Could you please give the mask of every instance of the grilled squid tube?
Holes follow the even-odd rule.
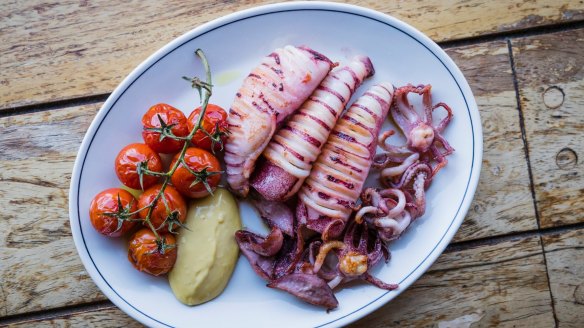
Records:
[[[346,66],[335,69],[328,75],[301,108],[292,115],[274,136],[262,154],[264,159],[251,177],[251,186],[266,199],[273,201],[284,201],[293,196],[299,189],[310,172],[312,165],[317,158],[331,131],[355,90],[359,87],[364,79],[374,74],[374,70],[369,58],[364,56],[357,56]]]
[[[298,108],[305,101],[333,67],[333,63],[325,56],[311,49],[304,47],[287,46],[276,50],[262,61],[245,79],[234,100],[227,120],[230,133],[225,144],[225,157],[227,180],[232,190],[244,198],[249,192],[249,177],[254,168],[256,160],[263,151],[274,133],[277,125]]]
[[[395,89],[391,83],[382,83],[372,87],[351,106],[339,120],[307,178],[298,193],[299,202],[295,211],[300,224],[305,225],[310,229],[321,233],[324,241],[337,237],[341,234],[361,192],[371,166],[375,154],[378,136],[382,124],[388,112]]]

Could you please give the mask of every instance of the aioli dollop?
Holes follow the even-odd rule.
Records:
[[[188,305],[197,305],[208,301],[218,296],[225,289],[235,267],[239,250],[234,237],[235,232],[241,229],[241,223],[237,203],[234,198],[227,190],[218,188],[212,196],[193,201],[189,205],[187,219],[185,224],[188,229],[181,228],[178,237],[177,245],[178,249],[177,260],[168,277],[173,292],[179,301]]]

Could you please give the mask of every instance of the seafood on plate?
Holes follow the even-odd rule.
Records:
[[[236,231],[235,238],[240,249],[257,275],[266,281],[268,287],[287,292],[308,303],[330,309],[339,306],[333,289],[353,280],[362,280],[384,290],[395,290],[399,285],[382,282],[371,273],[372,268],[391,257],[387,243],[399,237],[413,221],[424,214],[426,205],[425,193],[435,175],[447,162],[446,157],[454,151],[441,134],[453,116],[450,108],[444,103],[433,104],[429,85],[395,87],[389,82],[377,84],[367,90],[344,112],[345,106],[365,78],[375,74],[369,57],[356,56],[345,66],[333,69],[295,113],[293,108],[281,115],[290,115],[285,120],[279,115],[270,117],[272,123],[257,143],[247,142],[237,156],[244,157],[248,166],[240,168],[228,163],[237,177],[227,178],[233,189],[240,187],[240,195],[247,195],[250,185],[257,193],[252,194],[251,200],[271,230],[265,235],[246,230]],[[381,133],[381,128],[388,114],[406,137],[403,147],[387,143],[389,137],[395,134],[394,129]],[[383,188],[363,188],[372,168],[378,171]],[[423,109],[415,108],[407,97],[412,94],[422,96]],[[440,107],[447,113],[435,123],[433,114]],[[262,111],[255,111],[252,119],[264,118]],[[236,119],[243,118],[236,106],[234,113]],[[384,152],[376,155],[378,145]],[[233,124],[255,124],[247,121]],[[234,155],[228,151],[225,157]]]
[[[399,285],[385,283],[372,274],[373,267],[390,258],[388,242],[399,238],[408,227],[426,212],[426,192],[438,171],[447,164],[447,158],[454,150],[442,135],[454,114],[444,102],[433,103],[430,85],[408,85],[398,88],[387,82],[377,84],[368,89],[345,111],[346,106],[364,80],[375,73],[370,57],[356,56],[341,68],[323,55],[307,47],[284,46],[264,58],[245,79],[236,94],[228,115],[224,109],[208,102],[212,92],[211,73],[205,55],[200,49],[195,52],[204,65],[207,79],[186,78],[200,92],[202,106],[195,108],[187,118],[180,110],[166,104],[151,106],[142,119],[144,144],[135,143],[125,147],[116,158],[115,169],[125,189],[109,188],[94,196],[89,211],[89,220],[98,233],[111,237],[120,237],[133,231],[139,220],[144,226],[131,235],[128,245],[128,258],[136,269],[156,276],[168,274],[170,285],[178,300],[188,305],[202,304],[220,295],[226,287],[235,267],[240,250],[257,275],[266,281],[269,288],[285,291],[308,303],[330,309],[339,306],[333,289],[350,281],[362,280],[384,290],[395,290]],[[250,185],[255,190],[249,198],[271,230],[264,235],[242,229],[237,201],[227,189],[218,188],[222,172],[215,151],[224,151],[227,181],[232,191],[243,199],[250,195]],[[399,146],[387,143],[394,130],[379,132],[388,114],[406,138],[406,144]],[[378,171],[382,188],[363,188],[372,168]],[[169,154],[168,171],[163,171],[160,153]],[[421,106],[413,105],[410,96],[421,97]],[[187,206],[184,197],[200,199]],[[378,145],[384,152],[376,156]],[[147,189],[141,193],[133,188]],[[441,118],[435,117],[440,108]]]
[[[278,125],[300,106],[311,94],[334,66],[333,62],[323,55],[307,47],[286,46],[276,50],[264,58],[261,63],[246,77],[231,106],[228,121],[228,128],[230,133],[225,143],[225,158],[227,181],[232,191],[243,197],[247,196],[249,189],[249,178],[254,168],[257,159],[268,144]]]
[[[311,169],[328,137],[352,95],[361,84],[364,79],[374,74],[373,66],[369,58],[365,56],[356,56],[345,66],[336,68],[330,72],[299,110],[294,113],[275,134],[263,153],[263,160],[256,170],[251,179],[251,185],[265,200],[284,201],[296,194],[310,173]]]
[[[355,208],[375,155],[378,137],[381,126],[387,115],[394,93],[394,86],[390,83],[381,83],[372,87],[361,96],[342,116],[333,130],[314,165],[311,172],[298,193],[298,204],[296,208],[296,214],[299,224],[306,225],[309,229],[322,233],[322,239],[326,241],[340,236],[344,229],[347,221]]]
[[[385,188],[380,190],[369,188],[362,193],[362,207],[356,215],[356,222],[365,221],[378,230],[382,239],[388,241],[398,238],[413,221],[425,213],[426,205],[426,191],[437,172],[446,165],[447,161],[446,157],[455,151],[441,134],[452,120],[453,114],[449,106],[442,102],[432,105],[431,85],[407,85],[396,90],[395,101],[390,111],[392,117],[406,138],[406,144],[402,146],[391,145],[386,143],[387,139],[396,132],[390,130],[382,134],[379,138],[379,145],[386,152],[376,155],[373,167],[380,170],[380,179]],[[422,108],[418,109],[410,103],[408,96],[411,92],[422,97]],[[434,123],[434,111],[439,108],[445,109],[446,114],[438,123]]]
[[[367,224],[350,221],[348,226],[341,240],[332,240],[325,242],[319,238],[305,238],[303,226],[299,226],[292,236],[283,235],[278,227],[272,226],[271,232],[266,237],[246,230],[241,230],[236,233],[235,237],[242,253],[248,260],[251,266],[257,275],[268,282],[268,287],[285,291],[308,303],[330,309],[336,308],[339,304],[332,290],[342,284],[358,279],[363,280],[381,289],[392,290],[398,288],[398,284],[389,284],[380,280],[371,274],[370,270],[379,263],[389,261],[389,251],[377,231]],[[328,254],[333,254],[334,261],[326,261]]]

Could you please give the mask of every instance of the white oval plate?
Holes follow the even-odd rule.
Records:
[[[479,114],[471,91],[463,75],[449,57],[434,43],[420,32],[399,20],[372,10],[349,5],[313,2],[299,2],[264,6],[232,14],[200,26],[171,42],[144,61],[118,86],[97,114],[82,143],[73,170],[70,192],[70,221],[75,244],[86,270],[106,296],[121,309],[147,326],[224,326],[335,327],[345,325],[370,313],[398,295],[423,274],[441,253],[454,235],[468,210],[478,182],[482,153],[482,135]],[[340,306],[330,313],[297,300],[291,295],[265,287],[265,282],[255,275],[245,258],[241,257],[227,289],[217,299],[196,307],[184,306],[174,298],[166,279],[153,277],[135,270],[127,260],[126,240],[106,238],[96,233],[89,222],[88,210],[91,199],[101,190],[120,185],[113,170],[113,162],[118,151],[126,144],[141,141],[141,116],[153,103],[166,102],[188,113],[199,104],[198,96],[180,76],[204,76],[200,64],[192,53],[201,47],[209,59],[216,85],[211,101],[229,109],[235,93],[247,73],[275,48],[286,44],[307,45],[336,61],[344,61],[356,54],[367,54],[374,64],[377,73],[358,90],[357,95],[374,83],[390,79],[395,85],[432,83],[434,100],[448,103],[454,109],[454,118],[444,134],[456,151],[449,159],[449,164],[437,176],[428,192],[426,215],[414,222],[401,239],[391,244],[392,258],[389,263],[379,265],[373,272],[384,281],[400,283],[400,289],[389,292],[364,284],[353,285],[336,292]],[[244,225],[256,230],[263,229],[256,215],[245,203],[241,206]]]

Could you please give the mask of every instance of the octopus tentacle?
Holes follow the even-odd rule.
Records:
[[[367,253],[367,250],[369,242],[369,234],[366,228],[363,228],[361,232],[361,238],[359,239],[359,243],[357,247],[357,250],[361,253]],[[355,225],[356,227],[359,226],[363,226],[361,225]]]
[[[415,176],[421,171],[426,173],[430,178],[432,175],[432,170],[428,164],[424,163],[416,163],[409,167],[404,173],[398,183],[394,184],[390,182],[393,188],[402,188],[410,183]],[[426,187],[429,186],[430,179],[426,179]]]
[[[378,154],[373,158],[372,168],[377,169],[382,169],[392,164],[398,164],[402,163],[410,156],[414,153],[409,150],[405,147],[399,147],[399,151],[404,151],[400,153],[395,152],[391,153],[390,152]]]
[[[406,203],[406,199],[404,194],[401,190],[393,188],[391,189],[386,189],[381,191],[380,194],[383,197],[393,196],[397,198],[398,199],[397,203],[392,209],[387,212],[387,216],[390,217],[395,217],[397,216],[404,211]]]
[[[371,204],[371,205],[379,208],[382,212],[387,213],[388,209],[385,204],[382,197],[378,191],[376,189],[372,188],[367,188],[362,192],[361,197],[364,203]]]
[[[432,154],[434,155],[434,159],[436,160],[436,165],[432,170],[432,174],[433,176],[442,168],[447,164],[447,160],[443,154],[441,153],[437,147],[433,146],[431,149]]]
[[[381,179],[386,180],[391,179],[402,174],[410,167],[418,161],[419,157],[419,153],[414,153],[406,158],[400,165],[391,167],[384,168],[381,172]]]
[[[367,214],[375,213],[376,214],[382,214],[383,212],[378,207],[374,206],[365,206],[360,209],[355,215],[355,222],[360,223],[364,222],[363,221],[363,217]]]
[[[395,134],[395,131],[393,130],[389,130],[384,132],[378,137],[378,144],[381,148],[387,151],[390,151],[386,149],[385,149],[386,143],[386,139]]]
[[[395,130],[389,130],[382,133],[378,138],[378,143],[379,147],[386,151],[388,155],[391,155],[398,160],[402,157],[410,155],[413,152],[406,147],[400,146],[402,147],[395,146],[387,143],[387,139],[391,136],[395,134]]]
[[[390,130],[383,132],[378,138],[378,145],[384,150],[390,154],[391,154],[395,156],[402,156],[411,154],[412,152],[405,147],[398,147],[387,143],[387,139],[391,136],[395,134],[395,130]]]
[[[424,171],[420,171],[416,176],[414,180],[413,187],[415,194],[415,203],[422,212],[417,214],[423,215],[425,208],[425,186],[428,181],[431,180],[431,176],[428,176]]]
[[[442,155],[445,156],[452,154],[454,152],[454,148],[452,148],[448,142],[443,136],[439,135],[438,134],[435,138],[437,143],[441,144],[445,151]]]
[[[345,248],[345,244],[343,242],[339,241],[330,241],[321,245],[317,256],[316,257],[313,268],[313,272],[316,273],[319,271],[323,264],[325,260],[327,255],[331,250],[336,249],[343,249]]]
[[[443,103],[439,103],[433,106],[432,104],[431,85],[424,85],[414,86],[410,84],[396,90],[395,100],[394,104],[391,108],[390,112],[395,121],[406,137],[406,145],[409,150],[422,153],[427,152],[430,146],[434,143],[435,137],[441,133],[449,123],[453,116],[452,111],[449,106]],[[408,98],[408,93],[414,93],[422,96],[423,109],[423,113],[419,114],[411,104]],[[433,125],[433,112],[438,108],[444,108],[447,112],[447,116],[436,126]],[[399,147],[393,146],[392,151]]]
[[[442,108],[446,110],[447,112],[447,116],[441,120],[435,128],[440,133],[444,131],[444,130],[451,120],[453,116],[452,109],[446,104],[442,102],[440,102],[432,107],[432,112],[438,108]]]
[[[333,279],[328,282],[329,287],[332,289],[336,288],[339,284],[340,285],[343,280],[344,277],[340,275],[338,275],[333,278]]]
[[[367,273],[363,274],[363,279],[379,288],[387,290],[394,290],[398,288],[400,286],[397,284],[387,284],[371,275]]]
[[[395,218],[385,217],[379,218],[374,221],[375,226],[385,229],[392,229],[394,234],[398,235],[405,230],[411,221],[411,216],[405,210],[399,218]]]
[[[368,255],[369,266],[373,267],[383,258],[387,258],[389,253],[387,249],[384,245],[378,233],[376,231],[375,233],[375,237],[371,251],[369,251],[367,257]]]
[[[424,111],[425,116],[423,120],[426,124],[431,125],[432,125],[432,117],[433,111],[431,91],[431,85],[427,85],[420,91],[422,92]]]
[[[412,92],[423,95],[429,91],[430,85],[423,86],[425,85],[414,86],[410,84],[406,86],[396,89],[396,101],[392,109],[392,115],[399,126],[405,134],[409,134],[415,123],[423,122],[418,114],[408,100],[408,94]]]

